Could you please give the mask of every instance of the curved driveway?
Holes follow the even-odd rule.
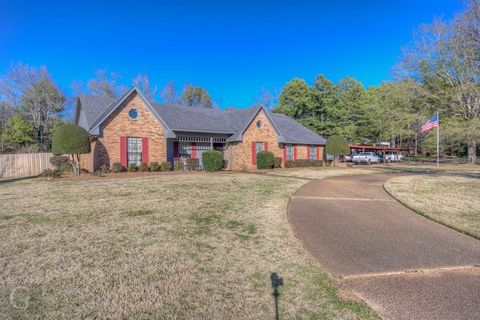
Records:
[[[480,241],[467,236],[418,215],[391,198],[383,189],[383,183],[394,176],[385,174],[334,177],[311,182],[299,189],[293,197],[289,206],[289,217],[295,233],[312,255],[317,258],[324,268],[363,298],[384,318],[395,319],[480,319]]]

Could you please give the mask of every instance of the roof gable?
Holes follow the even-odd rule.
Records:
[[[133,94],[138,94],[145,104],[147,108],[154,116],[160,123],[164,127],[165,133],[166,138],[174,138],[175,135],[160,116],[154,109],[150,103],[136,87],[134,87],[128,91],[116,102],[107,107],[97,120],[91,124],[90,133],[93,134],[99,134],[100,130],[100,125],[105,122],[108,118],[117,108],[121,106],[124,101]]]

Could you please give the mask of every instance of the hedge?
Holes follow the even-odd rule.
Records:
[[[324,161],[322,160],[311,160],[303,159],[300,159],[296,160],[289,160],[285,162],[285,167],[288,168],[308,167],[323,167],[324,165]]]
[[[220,171],[222,168],[224,163],[223,154],[219,151],[204,151],[202,154],[202,160],[205,171],[212,172],[216,171]]]
[[[258,169],[271,169],[274,167],[275,161],[274,155],[272,152],[268,151],[262,151],[257,153],[256,158],[256,164]]]

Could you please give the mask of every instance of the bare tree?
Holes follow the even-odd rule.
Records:
[[[173,105],[181,103],[180,102],[180,98],[177,92],[176,91],[173,81],[169,81],[162,90],[160,94],[162,98],[164,103],[169,104],[173,104]]]
[[[54,123],[58,121],[59,113],[63,111],[65,104],[65,97],[53,82],[46,68],[44,67],[37,68],[26,65],[18,64],[10,69],[2,80],[0,86],[3,96],[7,97],[7,102],[18,111],[22,111],[33,127],[35,131],[38,146],[41,150],[45,150],[49,149],[51,133]]]
[[[260,93],[255,99],[255,104],[264,106],[266,109],[270,109],[274,107],[277,101],[278,93],[277,95],[272,93],[272,92],[265,88],[262,88]]]
[[[145,96],[149,101],[154,101],[158,91],[158,87],[151,84],[149,75],[147,74],[139,74],[133,79],[132,80],[132,85],[137,87]]]
[[[126,87],[118,83],[123,78],[119,74],[112,72],[108,73],[106,69],[100,69],[95,72],[95,78],[89,80],[87,86],[90,93],[97,95],[114,98],[119,96],[126,91]]]
[[[468,147],[468,158],[470,163],[475,163],[477,143],[480,138],[480,58],[480,43],[479,38],[480,30],[478,20],[480,9],[478,0],[473,0],[469,4],[466,12],[458,16],[450,23],[437,19],[431,24],[421,26],[415,35],[414,46],[405,50],[404,58],[399,68],[408,76],[423,84],[424,93],[431,101],[432,109],[439,109],[444,120],[452,121],[462,126],[462,135]]]

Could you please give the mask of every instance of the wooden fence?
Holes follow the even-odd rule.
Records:
[[[0,154],[0,178],[16,177],[20,177],[35,176],[40,174],[44,170],[48,168],[53,168],[48,159],[54,155],[51,153],[31,153],[29,154]]]

